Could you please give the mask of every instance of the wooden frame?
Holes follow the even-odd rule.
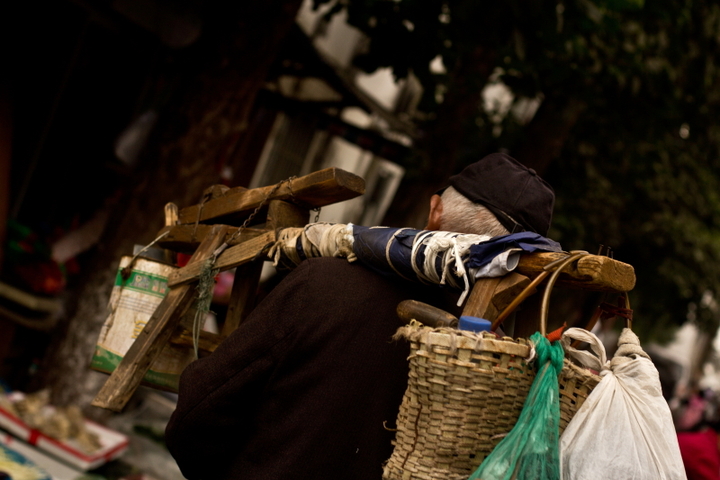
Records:
[[[272,186],[249,190],[243,188],[209,187],[202,203],[179,210],[170,203],[166,209],[166,225],[160,232],[166,235],[157,243],[170,251],[168,258],[173,258],[175,252],[195,252],[188,264],[171,274],[168,280],[170,290],[118,366],[93,400],[93,405],[116,411],[121,411],[141,382],[150,365],[167,342],[188,347],[193,347],[193,339],[188,326],[180,324],[183,313],[189,309],[195,297],[195,289],[204,261],[216,254],[214,268],[222,270],[236,268],[235,280],[225,323],[221,335],[201,332],[198,346],[200,351],[211,352],[240,324],[254,307],[254,297],[266,248],[273,243],[282,229],[306,226],[309,216],[309,210],[359,196],[364,192],[364,181],[359,177],[336,168],[330,168]],[[515,273],[503,277],[476,280],[462,314],[485,318],[492,321],[534,279],[544,277],[545,266],[567,256],[561,253],[522,254]],[[578,260],[559,277],[558,284],[599,291],[627,292],[635,286],[635,274],[631,266],[607,257],[587,255]],[[401,317],[412,316],[415,310],[401,312]],[[241,228],[251,218],[257,223]],[[446,319],[448,314],[433,312]],[[225,249],[217,255],[220,245]]]
[[[364,179],[338,168],[329,168],[271,186],[253,189],[212,186],[205,191],[204,202],[179,210],[171,203],[165,210],[166,226],[159,232],[165,235],[157,244],[172,251],[195,252],[186,266],[173,273],[168,280],[170,291],[157,308],[136,340],[93,400],[92,405],[120,412],[140,384],[151,363],[156,359],[165,344],[169,342],[179,345],[192,346],[193,340],[187,326],[181,325],[181,319],[195,299],[195,287],[204,264],[222,245],[224,249],[215,259],[214,267],[222,271],[236,268],[235,281],[225,324],[221,336],[202,332],[200,336],[199,349],[210,352],[243,321],[254,306],[253,301],[261,270],[262,252],[275,241],[278,232],[285,228],[306,226],[310,210],[359,196],[364,193]],[[251,219],[260,224],[242,228]]]

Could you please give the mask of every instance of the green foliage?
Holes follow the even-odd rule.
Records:
[[[711,333],[718,329],[718,313],[714,300],[720,293],[720,165],[718,128],[715,124],[719,108],[720,82],[708,80],[717,78],[720,7],[712,2],[646,4],[644,10],[622,15],[613,59],[623,68],[606,68],[608,76],[590,85],[597,95],[583,97],[589,106],[586,115],[579,121],[560,158],[548,172],[558,194],[557,220],[552,234],[567,248],[586,248],[600,243],[616,247],[616,257],[635,266],[638,282],[631,298],[638,316],[637,329],[645,336],[666,339],[675,326],[685,321],[689,306],[698,325]]]
[[[668,338],[674,327],[685,321],[689,310],[700,326],[713,333],[719,325],[715,299],[720,298],[720,107],[720,4],[712,0],[661,0],[646,3],[641,0],[555,0],[487,2],[464,0],[345,0],[350,22],[370,37],[369,46],[357,63],[367,71],[390,65],[399,78],[413,71],[426,88],[422,108],[431,120],[444,98],[435,92],[452,90],[462,75],[478,76],[461,79],[479,90],[492,81],[501,81],[512,90],[515,107],[530,99],[542,99],[543,108],[573,102],[584,107],[562,140],[560,152],[544,174],[558,193],[552,235],[568,249],[596,250],[599,244],[613,246],[615,258],[634,265],[639,282],[630,297],[637,316],[636,328],[643,337]],[[467,133],[456,151],[457,168],[497,149],[530,150],[543,140],[528,133],[540,126],[551,132],[555,124],[524,123],[517,115],[493,116],[478,106],[474,118],[466,118]],[[440,55],[448,72],[436,75],[429,70],[430,60]],[[492,64],[490,70],[474,70],[467,65],[479,58]]]

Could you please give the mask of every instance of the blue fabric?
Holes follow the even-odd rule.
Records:
[[[353,235],[354,239],[353,250],[359,261],[377,273],[386,276],[398,276],[386,260],[386,244],[401,229],[388,227],[369,227],[353,225]],[[397,235],[396,240],[392,242],[389,254],[393,265],[403,276],[409,279],[416,279],[411,263],[412,246],[416,235],[423,231],[412,229],[405,229]]]
[[[386,256],[386,245],[396,235],[395,239],[391,244],[389,255],[393,266],[403,277],[413,280],[417,278],[412,266],[412,251],[413,243],[417,235],[427,232],[423,230],[394,228],[388,227],[369,227],[353,225],[353,235],[354,239],[353,250],[359,261],[375,272],[385,276],[395,277],[398,275],[388,263]],[[511,248],[519,248],[527,252],[546,251],[557,252],[562,251],[560,244],[552,240],[532,232],[522,232],[498,237],[470,246],[470,254],[463,260],[466,269],[481,267],[489,263],[498,255]],[[415,261],[416,266],[422,266],[425,259],[425,246],[420,246]],[[441,275],[443,266],[441,258],[437,258],[435,264],[436,271]]]
[[[518,233],[495,237],[485,242],[474,245],[470,247],[470,257],[465,263],[466,268],[479,268],[489,263],[498,255],[511,248],[520,248],[524,251],[530,253],[541,251],[546,252],[559,252],[563,251],[561,245],[555,241],[532,232],[522,232]]]
[[[296,240],[296,249],[299,257],[301,261],[307,259],[307,257],[305,253],[303,248],[301,236],[298,236]]]

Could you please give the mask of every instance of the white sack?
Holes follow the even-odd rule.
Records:
[[[561,471],[563,480],[687,480],[669,407],[662,395],[658,372],[646,353],[641,348],[637,336],[629,329],[624,329],[618,342],[619,348],[611,362],[606,361],[604,348],[598,337],[582,329],[571,328],[564,332],[562,342],[568,354],[591,368],[602,367],[602,379],[568,425],[560,440]],[[594,366],[588,352],[579,352],[568,345],[574,338],[590,343],[592,349],[597,355]]]

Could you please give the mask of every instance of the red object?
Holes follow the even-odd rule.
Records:
[[[694,432],[678,432],[678,440],[682,458],[685,468],[688,480],[720,480],[720,451],[718,448],[718,440],[716,432],[712,428],[707,428],[703,430]]]
[[[48,295],[55,295],[61,292],[65,286],[65,279],[62,271],[57,263],[50,261],[14,265],[14,273],[18,280],[24,287],[28,288],[33,292]]]
[[[85,419],[85,427],[91,432],[99,436],[101,447],[98,451],[91,453],[84,452],[74,440],[63,441],[50,437],[42,432],[31,427],[9,410],[0,406],[0,444],[10,445],[14,436],[60,459],[81,470],[88,470],[96,468],[122,455],[129,448],[129,440],[126,435]],[[12,392],[6,398],[13,403],[20,400],[25,396],[20,392]],[[10,434],[4,435],[2,430],[6,430]],[[53,409],[52,405],[45,408]]]
[[[177,255],[177,264],[179,267],[183,267],[187,264],[190,259],[192,255],[189,254],[179,253]]]
[[[547,334],[546,337],[550,343],[557,341],[561,339],[562,334],[567,327],[567,323],[564,323],[561,327]]]

